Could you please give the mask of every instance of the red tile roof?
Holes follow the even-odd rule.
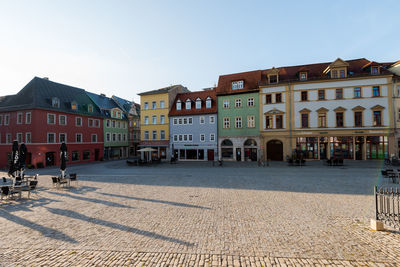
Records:
[[[214,89],[194,92],[184,93],[177,94],[177,95],[172,106],[168,116],[198,115],[203,114],[217,113],[217,103],[216,92],[215,87]],[[185,104],[187,99],[191,99],[191,110],[185,110]],[[195,106],[196,101],[199,97],[202,101],[201,109],[196,109]],[[211,108],[206,108],[206,100],[209,96],[212,100],[211,104]],[[176,107],[176,103],[179,99],[182,103],[182,109],[177,111]]]
[[[240,93],[244,92],[253,91],[258,91],[258,83],[261,79],[261,75],[262,71],[260,70],[252,71],[232,74],[224,75],[219,76],[218,87],[217,85],[216,91],[217,95],[232,94]],[[244,82],[244,88],[242,89],[232,90],[232,82],[237,81],[241,81],[242,79]]]

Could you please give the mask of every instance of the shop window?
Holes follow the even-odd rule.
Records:
[[[221,146],[221,154],[222,158],[231,159],[233,158],[233,142],[228,139],[226,139],[222,141]]]
[[[79,151],[73,151],[72,154],[72,161],[79,161],[80,159],[80,155]]]
[[[89,150],[85,150],[84,152],[83,150],[83,155],[82,160],[89,160],[90,158],[90,151]]]

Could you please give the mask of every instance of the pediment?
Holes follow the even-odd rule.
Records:
[[[329,110],[323,107],[322,107],[317,110],[315,110],[319,113],[327,113]]]
[[[351,110],[356,111],[361,111],[365,110],[365,108],[359,105],[355,107]]]
[[[376,105],[372,107],[371,106],[371,110],[377,111],[382,110],[383,110],[386,108],[380,105]]]
[[[266,70],[266,73],[270,75],[275,75],[279,74],[279,69],[278,69],[274,67],[268,70]]]
[[[306,108],[304,108],[298,112],[303,113],[309,113],[312,111]]]
[[[350,64],[340,58],[338,58],[333,62],[325,69],[323,73],[326,73],[332,69],[339,68],[348,67],[349,65]]]
[[[346,108],[340,106],[335,109],[333,110],[336,112],[343,112],[347,110]]]
[[[264,115],[270,115],[277,114],[281,114],[286,113],[282,111],[275,108],[272,109],[264,113]]]

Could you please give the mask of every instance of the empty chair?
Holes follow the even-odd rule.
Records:
[[[78,185],[77,174],[76,173],[73,173],[69,174],[70,183],[71,182],[75,181],[74,182]]]
[[[30,181],[29,183],[30,184],[22,188],[22,191],[27,191],[28,193],[28,199],[30,196],[31,191],[37,192],[36,191],[36,189],[38,182],[37,180],[32,180],[34,181]]]
[[[1,200],[3,199],[3,195],[4,196],[8,197],[9,195],[9,190],[10,190],[8,186],[2,186],[0,189],[1,193],[0,191],[1,195]]]

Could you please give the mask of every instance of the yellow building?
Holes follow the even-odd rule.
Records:
[[[181,85],[174,85],[171,86],[138,94],[141,98],[141,141],[139,146],[142,150],[146,148],[152,148],[151,158],[149,152],[141,152],[142,159],[170,159],[169,146],[169,121],[168,114],[176,96],[179,93],[189,92],[189,90]]]

